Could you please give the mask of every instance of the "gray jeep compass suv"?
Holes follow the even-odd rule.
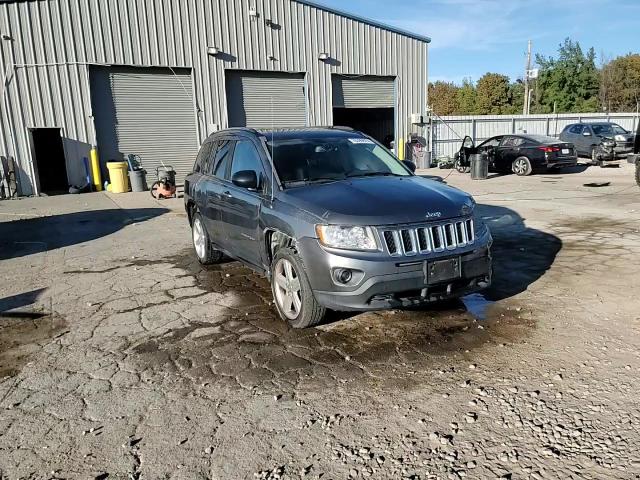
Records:
[[[468,194],[439,182],[414,175],[415,166],[409,162],[401,162],[382,145],[360,132],[337,127],[270,131],[231,129],[214,133],[202,145],[192,173],[185,178],[185,205],[192,230],[195,253],[202,264],[219,262],[224,254],[241,261],[270,280],[277,309],[281,317],[298,329],[321,322],[326,310],[362,311],[410,306],[465,295],[487,287],[491,281],[490,232],[474,212],[475,202]]]

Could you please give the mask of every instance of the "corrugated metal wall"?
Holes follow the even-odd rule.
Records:
[[[524,133],[546,135],[558,137],[567,124],[582,122],[607,121],[614,122],[631,131],[635,131],[639,120],[637,113],[579,113],[574,114],[551,114],[479,116],[447,116],[433,119],[432,158],[447,156],[452,157],[459,150],[462,138],[469,135],[477,144],[487,139],[498,135]]]
[[[291,0],[65,0],[17,0],[0,3],[0,31],[11,36],[13,40],[0,40],[0,74],[8,73],[8,86],[3,93],[1,153],[15,156],[21,166],[23,193],[31,193],[28,127],[62,127],[72,183],[81,183],[84,176],[81,161],[95,140],[90,97],[89,64],[180,67],[192,68],[192,78],[195,95],[194,108],[197,113],[198,136],[200,141],[215,127],[227,127],[227,112],[224,69],[237,69],[300,72],[307,76],[310,125],[328,125],[332,123],[331,73],[396,76],[398,93],[397,120],[400,136],[419,129],[408,124],[410,113],[425,111],[427,77],[427,42]],[[207,46],[216,46],[223,52],[216,57],[207,55]],[[320,52],[328,53],[331,59],[325,63],[317,59]],[[258,13],[258,19],[249,16],[250,3]]]

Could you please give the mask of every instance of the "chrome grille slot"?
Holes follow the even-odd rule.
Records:
[[[397,253],[398,251],[396,243],[394,239],[393,233],[390,231],[385,231],[383,234],[385,242],[385,243],[390,254],[393,255]]]
[[[381,229],[381,234],[389,254],[393,256],[410,256],[433,252],[437,253],[462,247],[472,244],[475,240],[473,219],[467,218],[434,225],[426,225],[407,227],[396,229]]]
[[[456,242],[454,225],[452,224],[447,224],[444,226],[445,232],[445,244],[447,249],[452,249],[456,248]]]
[[[418,228],[417,230],[418,242],[418,247],[420,252],[430,251],[429,250],[429,238],[428,234],[427,229],[423,228]]]
[[[403,251],[405,255],[412,255],[416,253],[416,249],[414,240],[413,231],[408,229],[404,229],[400,231],[402,243]]]
[[[445,247],[444,240],[444,230],[442,226],[437,226],[429,228],[433,241],[433,250],[437,252],[443,251]]]
[[[465,221],[465,225],[467,234],[467,238],[470,244],[473,240],[474,238],[474,228],[473,219],[468,219]]]

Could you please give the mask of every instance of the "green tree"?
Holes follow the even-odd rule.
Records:
[[[600,103],[603,110],[613,112],[622,112],[635,111],[640,103],[640,54],[627,54],[629,55],[618,57],[602,66],[600,78]]]
[[[504,113],[513,114],[521,114],[523,109],[524,99],[524,87],[523,82],[519,80],[509,85],[508,93],[509,103]]]
[[[544,113],[552,112],[555,104],[558,112],[585,112],[598,110],[599,75],[595,62],[595,52],[593,47],[585,54],[579,44],[567,38],[559,47],[557,59],[536,54],[536,62],[541,69],[537,81],[539,108]]]
[[[459,108],[458,115],[471,115],[476,113],[476,89],[471,79],[465,78],[462,83],[457,92],[457,99]]]
[[[495,73],[487,73],[478,80],[476,88],[476,113],[483,115],[508,113],[509,109],[509,85],[510,87],[509,77]]]
[[[457,94],[459,87],[452,82],[437,81],[428,85],[428,97],[430,106],[436,114],[441,116],[446,115],[455,115],[459,110]]]

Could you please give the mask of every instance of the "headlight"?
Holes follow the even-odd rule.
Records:
[[[463,216],[465,216],[473,214],[476,206],[476,201],[472,198],[474,197],[469,197],[464,203],[462,207],[462,211],[461,212]]]
[[[351,250],[365,250],[369,251],[379,249],[373,231],[372,227],[354,226],[322,225],[317,225],[316,230],[320,243],[328,247]]]
[[[616,141],[624,142],[626,141],[626,137],[623,135],[616,135],[615,138]]]

